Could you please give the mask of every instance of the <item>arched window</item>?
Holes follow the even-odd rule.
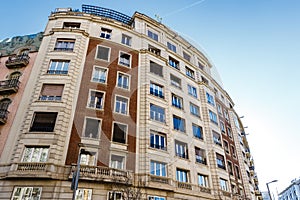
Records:
[[[15,72],[14,72],[10,74],[10,78],[8,79],[13,79],[18,80],[21,75],[21,72],[17,72],[19,71]]]

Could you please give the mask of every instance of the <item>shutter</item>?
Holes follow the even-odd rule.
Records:
[[[62,96],[62,94],[64,86],[63,84],[44,84],[42,88],[41,95],[44,96]]]

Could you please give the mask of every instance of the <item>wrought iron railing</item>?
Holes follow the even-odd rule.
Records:
[[[21,67],[28,65],[30,57],[27,55],[13,55],[15,56],[10,56],[6,62],[6,67],[10,68],[14,67],[23,66]]]

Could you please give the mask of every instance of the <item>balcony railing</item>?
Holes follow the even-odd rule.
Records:
[[[10,79],[8,80],[0,81],[0,94],[15,93],[17,92],[19,87],[19,83],[20,83],[18,79]]]
[[[6,62],[6,67],[12,69],[10,68],[24,67],[28,65],[30,57],[27,55],[13,55],[15,56],[10,56]]]
[[[121,170],[105,167],[97,166],[93,166],[81,165],[80,168],[80,179],[93,180],[98,180],[112,182],[127,182],[127,184],[129,179],[129,183],[132,177],[133,179],[132,173],[128,171]],[[71,173],[69,177],[72,177],[72,173],[76,170],[76,166],[74,164],[72,167]]]
[[[6,110],[0,109],[0,124],[5,124],[7,120],[7,116],[9,112]]]
[[[166,184],[170,184],[170,180],[166,177],[158,176],[152,176],[151,174],[150,179],[150,181],[155,182]]]
[[[191,190],[192,190],[192,185],[190,183],[182,182],[177,182],[177,187],[180,188]]]
[[[19,163],[17,167],[17,171],[45,171],[46,167],[46,163]]]

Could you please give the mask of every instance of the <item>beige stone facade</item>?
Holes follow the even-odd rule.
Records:
[[[251,156],[242,124],[234,110],[234,104],[230,97],[215,79],[210,61],[197,49],[176,33],[160,23],[140,13],[136,13],[129,17],[114,11],[92,6],[83,6],[83,12],[74,11],[70,9],[58,9],[50,15],[39,51],[28,80],[19,106],[15,108],[17,114],[7,132],[7,141],[0,159],[0,199],[23,199],[26,195],[31,199],[71,199],[73,191],[71,189],[72,177],[75,172],[79,151],[84,150],[81,156],[80,176],[76,199],[127,199],[130,190],[134,197],[128,199],[168,200],[183,199],[260,199],[260,194]],[[229,145],[227,150],[224,140]]]

